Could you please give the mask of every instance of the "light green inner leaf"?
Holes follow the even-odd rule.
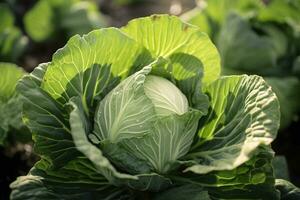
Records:
[[[171,114],[176,114],[181,115],[187,112],[189,108],[188,101],[184,94],[172,83],[166,79],[156,76],[149,75],[146,79],[144,84],[144,88],[146,96],[151,100],[155,107],[156,112],[158,116],[167,116]]]
[[[144,82],[148,73],[150,74],[151,66],[147,66],[140,71],[132,75],[123,81],[108,94],[100,103],[96,112],[94,133],[101,141],[108,140],[113,143],[121,141],[122,139],[136,137],[141,137],[149,133],[151,123],[155,117],[155,113],[154,106],[149,98],[145,95],[144,88]]]

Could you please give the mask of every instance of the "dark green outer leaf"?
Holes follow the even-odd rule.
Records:
[[[280,179],[276,179],[276,187],[280,192],[281,200],[299,200],[300,198],[300,189],[295,186],[291,183],[285,180]]]
[[[40,85],[45,72],[49,64],[48,63],[39,65],[30,75],[25,76],[18,84],[17,87],[18,92],[22,95],[23,107],[23,118],[25,123],[29,128],[33,134],[33,139],[35,142],[35,151],[43,157],[50,158],[54,165],[58,167],[62,166],[70,160],[71,160],[80,154],[75,147],[73,143],[68,122],[67,112],[63,106],[59,104],[47,93],[40,88]]]
[[[273,199],[279,199],[279,194],[276,190],[274,184],[275,183],[273,173],[271,162],[273,155],[272,153],[268,153],[261,149],[261,153],[253,157],[248,161],[242,165],[232,170],[215,171],[202,175],[191,173],[184,174],[176,177],[172,177],[172,180],[176,183],[181,185],[190,184],[196,185],[204,188],[202,189],[207,191],[212,199],[262,199],[266,200]]]
[[[186,199],[191,200],[211,200],[211,199],[207,191],[204,189],[198,186],[192,185],[183,185],[185,186],[180,186],[172,188],[154,195],[153,199],[151,200],[164,200],[168,199],[177,200],[182,200]]]
[[[77,200],[84,199],[90,200],[97,199],[111,200],[120,199],[131,199],[128,192],[125,189],[117,188],[109,184],[107,181],[98,171],[88,159],[83,157],[79,157],[71,161],[62,168],[53,170],[50,163],[46,160],[39,161],[31,171],[29,175],[20,177],[10,185],[13,190],[11,194],[11,200],[30,200],[39,199],[52,200],[73,199]]]
[[[192,148],[190,153],[183,159],[193,159],[195,164],[185,170],[197,173],[202,174],[215,170],[229,170],[233,169],[249,160],[255,154],[260,151],[259,146],[269,145],[276,136],[279,126],[279,120],[280,116],[279,109],[279,103],[275,95],[269,86],[264,81],[261,77],[255,76],[233,76],[223,77],[208,86],[205,90],[211,100],[211,107],[208,115],[200,120],[198,136],[200,136]]]

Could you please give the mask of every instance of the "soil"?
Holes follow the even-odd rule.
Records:
[[[26,175],[29,171],[30,169],[38,159],[38,157],[33,153],[32,148],[32,143],[27,144],[17,143],[15,144],[11,144],[5,147],[0,147],[0,161],[1,165],[0,176],[0,200],[4,200],[9,199],[10,190],[9,185],[12,182],[19,176]]]
[[[296,186],[300,187],[300,169],[299,165],[300,161],[300,157],[299,152],[300,154],[300,121],[292,123],[286,130],[284,130],[279,132],[277,137],[275,141],[273,142],[272,147],[273,149],[276,153],[276,155],[281,155],[285,156],[288,164],[290,178],[291,182],[295,184]]]

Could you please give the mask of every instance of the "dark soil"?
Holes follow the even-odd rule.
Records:
[[[285,156],[288,164],[289,169],[289,173],[291,181],[292,182],[299,187],[300,187],[300,121],[291,124],[287,129],[280,132],[277,137],[275,141],[273,142],[272,146],[277,155],[281,155]]]
[[[18,143],[16,144],[7,146],[6,148],[2,147],[0,147],[0,162],[1,166],[0,175],[0,200],[4,200],[9,199],[10,190],[9,185],[12,182],[19,176],[26,175],[35,162],[39,159],[37,156],[33,154],[32,149],[32,144],[24,144]]]

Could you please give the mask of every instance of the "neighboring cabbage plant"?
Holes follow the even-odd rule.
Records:
[[[0,62],[0,145],[6,145],[7,141],[6,140],[9,135],[13,138],[24,139],[30,137],[27,130],[24,125],[21,118],[22,106],[22,102],[19,95],[15,89],[17,82],[25,73],[21,68],[13,64],[9,63]],[[27,137],[25,136],[27,132]]]
[[[20,29],[14,24],[15,22],[15,18],[10,8],[9,8],[8,4],[4,3],[0,3],[0,17],[1,21],[0,26],[0,61],[4,62],[15,62],[23,53],[27,45],[28,41],[27,37],[23,35]]]
[[[281,128],[286,128],[291,122],[299,120],[300,104],[300,56],[300,1],[282,0],[270,0],[265,4],[260,0],[244,0],[240,1],[222,0],[214,0],[204,1],[199,0],[202,4],[202,8],[197,8],[183,15],[182,18],[192,24],[196,25],[203,31],[209,34],[220,51],[224,75],[235,74],[257,74],[263,76],[267,82],[271,85],[278,97],[280,102],[282,115],[281,120]]]
[[[34,166],[27,176],[19,177],[11,186],[12,190],[11,199],[151,199],[155,200],[178,199],[280,199],[280,192],[275,187],[272,165],[273,152],[269,145],[276,136],[279,125],[279,106],[276,96],[261,77],[242,75],[220,77],[220,59],[216,49],[206,34],[202,33],[198,28],[185,23],[173,16],[163,15],[155,15],[133,20],[126,26],[120,29],[108,28],[93,31],[82,37],[78,35],[71,38],[65,46],[54,54],[51,62],[39,65],[31,74],[24,77],[17,86],[24,102],[23,111],[23,120],[32,132],[36,151],[42,159]]]
[[[26,31],[33,40],[37,42],[42,42],[46,40],[52,40],[58,37],[66,36],[64,38],[68,38],[76,34],[84,34],[94,29],[99,28],[106,26],[106,21],[105,17],[101,14],[97,7],[96,3],[92,1],[68,0],[60,1],[62,0],[38,0],[32,9],[27,12],[24,17],[24,23]]]

